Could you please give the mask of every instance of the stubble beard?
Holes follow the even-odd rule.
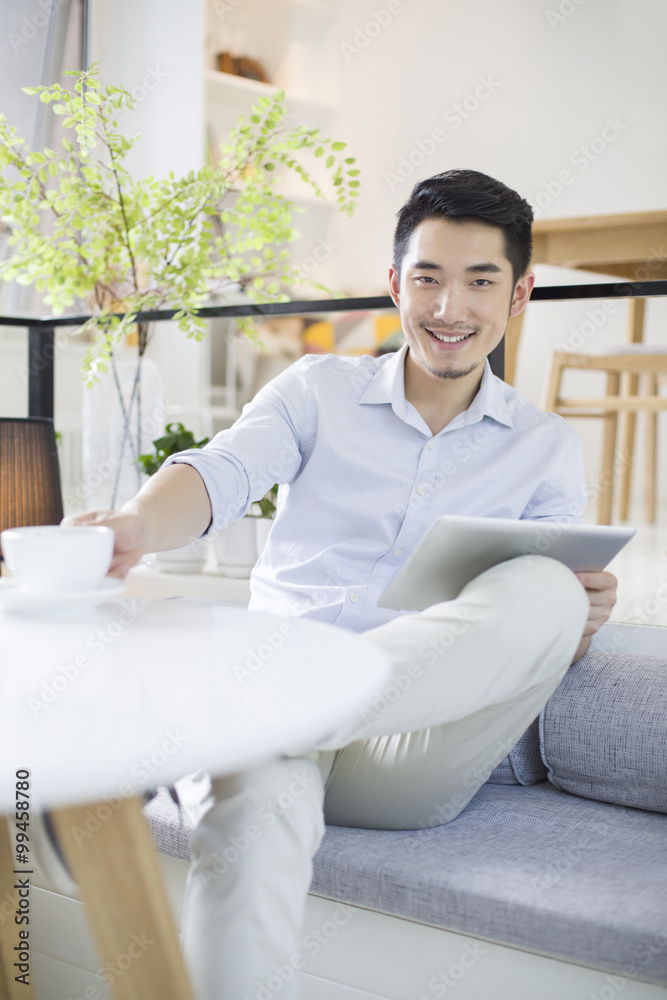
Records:
[[[443,369],[432,367],[424,357],[423,364],[426,370],[431,374],[443,380],[454,380],[468,376],[478,367],[479,361],[473,362],[466,367],[458,368],[455,363],[451,362],[446,363]],[[481,333],[479,327],[473,327],[471,330],[461,331],[462,332],[477,334]],[[421,324],[428,337],[428,329],[425,324]]]
[[[456,368],[452,364],[443,369],[437,369],[424,362],[424,366],[428,372],[437,377],[444,380],[453,380],[465,377],[472,373],[478,366],[480,362],[475,362],[464,368]]]

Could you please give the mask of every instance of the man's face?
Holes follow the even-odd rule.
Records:
[[[510,315],[518,315],[527,304],[534,281],[533,274],[526,274],[514,285],[511,263],[505,257],[502,230],[478,221],[455,222],[445,219],[426,219],[414,231],[402,261],[400,281],[394,268],[390,268],[390,295],[400,310],[403,331],[409,347],[408,363],[415,364],[439,379],[481,378],[484,360],[502,338]]]

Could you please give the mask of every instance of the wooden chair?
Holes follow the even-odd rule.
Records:
[[[586,352],[554,351],[543,408],[566,417],[595,417],[604,421],[604,427],[600,474],[598,486],[599,498],[598,523],[611,524],[615,481],[619,476],[621,485],[619,511],[620,520],[627,519],[629,506],[634,456],[633,450],[636,414],[645,413],[645,520],[651,524],[656,521],[657,418],[659,410],[667,410],[667,397],[659,395],[659,378],[667,375],[667,350],[642,343],[633,343],[613,348]],[[573,369],[605,372],[607,377],[606,394],[600,397],[567,398],[562,395],[563,376],[567,369]],[[620,446],[618,448],[619,414],[623,414],[623,432]]]
[[[621,464],[621,486],[620,517],[626,519],[628,510],[632,468],[634,464],[633,449],[636,414],[642,409],[647,415],[647,448],[646,514],[649,521],[655,520],[655,431],[658,411],[666,405],[658,397],[656,383],[651,381],[651,374],[665,374],[667,354],[642,346],[631,357],[622,348],[604,355],[567,353],[567,358],[574,358],[571,366],[563,356],[555,358],[547,395],[547,408],[562,412],[557,403],[561,376],[565,367],[596,369],[608,373],[608,395],[599,400],[567,400],[568,403],[597,405],[577,405],[581,416],[601,416],[605,421],[603,456],[603,476],[600,481],[600,523],[608,523],[611,516],[614,480],[619,473],[613,470]],[[533,226],[533,262],[579,269],[633,281],[667,279],[667,258],[663,248],[667,241],[667,209],[641,212],[537,220]],[[513,385],[523,318],[522,314],[510,320],[505,337],[505,380]],[[629,313],[628,344],[642,344],[645,307],[645,300],[632,298],[628,301]],[[614,464],[619,413],[624,414],[620,453]],[[639,395],[639,380],[645,381],[643,397]],[[644,357],[646,368],[640,361],[641,351],[649,351]],[[612,360],[624,354],[623,362]],[[650,356],[656,368],[650,368]]]

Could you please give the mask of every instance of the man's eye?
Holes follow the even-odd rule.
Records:
[[[473,284],[479,287],[484,287],[492,284],[492,282],[487,279],[474,279]]]
[[[422,281],[428,283],[432,283],[436,280],[431,276],[427,275],[423,275],[421,276],[417,276],[416,280],[418,281]]]

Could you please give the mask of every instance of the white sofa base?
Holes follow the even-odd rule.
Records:
[[[667,990],[659,986],[614,976],[603,972],[358,907],[309,894],[302,943],[301,1000],[434,1000],[453,995],[459,1000],[590,1000],[622,995],[623,1000],[666,1000]],[[42,873],[35,876],[32,896],[35,1000],[112,1000],[103,979],[95,973],[101,966],[85,918],[83,905],[78,899],[49,888],[49,878]],[[174,914],[178,921],[188,865],[181,860],[161,855],[161,863]],[[259,990],[259,1000],[268,1000]]]

